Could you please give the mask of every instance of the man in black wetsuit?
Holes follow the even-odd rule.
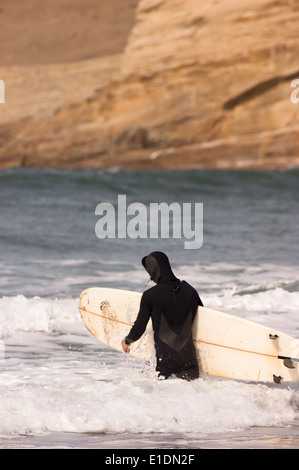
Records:
[[[156,369],[161,377],[168,378],[172,375],[188,380],[199,378],[199,370],[191,330],[198,306],[204,306],[196,290],[185,281],[180,281],[173,273],[167,256],[162,252],[156,251],[142,259],[142,264],[156,285],[143,293],[137,318],[129,333],[122,342],[123,349],[127,354],[130,350],[129,345],[139,339],[145,331],[148,322],[151,316],[153,326],[157,365]]]

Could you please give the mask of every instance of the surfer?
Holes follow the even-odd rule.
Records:
[[[188,380],[199,378],[199,370],[191,330],[198,306],[204,306],[196,290],[187,282],[179,280],[172,271],[167,255],[163,252],[155,251],[142,259],[142,264],[156,285],[144,292],[141,299],[139,312],[135,322],[129,333],[121,342],[124,353],[130,353],[130,344],[140,339],[145,331],[148,322],[151,317],[154,334],[154,341],[156,353],[156,369],[161,377],[168,378],[172,375]]]

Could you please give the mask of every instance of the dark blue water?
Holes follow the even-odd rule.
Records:
[[[279,266],[298,266],[299,218],[299,169],[282,172],[205,171],[67,171],[19,169],[0,172],[0,262],[3,266],[0,287],[3,294],[56,295],[77,295],[84,286],[79,280],[91,276],[93,284],[98,270],[115,269],[111,265],[105,267],[105,263],[115,261],[117,269],[128,270],[139,267],[140,259],[149,252],[157,249],[166,251],[174,265],[198,263],[206,267],[215,263],[226,263],[250,266],[273,264]],[[199,250],[186,250],[182,239],[116,238],[98,239],[95,233],[95,226],[99,217],[95,215],[95,208],[99,203],[110,202],[117,208],[117,195],[126,195],[128,205],[134,202],[142,202],[147,208],[151,202],[180,203],[203,203],[203,244]],[[69,284],[66,278],[73,278]]]

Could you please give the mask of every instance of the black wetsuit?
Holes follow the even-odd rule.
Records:
[[[194,318],[198,307],[203,305],[197,291],[189,284],[176,278],[171,269],[167,256],[161,252],[153,252],[141,261],[153,281],[158,284],[144,292],[141,299],[140,308],[137,318],[131,330],[125,340],[127,344],[137,341],[143,335],[150,317],[152,321],[157,362],[156,369],[162,377],[168,378],[172,375],[185,379],[190,380],[200,377],[191,330]]]

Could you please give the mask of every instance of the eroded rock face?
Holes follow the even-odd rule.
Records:
[[[143,168],[157,167],[166,168],[198,167],[213,168],[282,168],[299,164],[299,105],[291,102],[291,81],[299,76],[299,1],[235,0],[200,2],[196,0],[140,0],[136,14],[136,21],[121,59],[120,71],[118,75],[89,98],[57,110],[49,118],[30,117],[21,122],[9,123],[0,127],[0,165],[52,166],[61,167],[104,167],[113,166]]]

